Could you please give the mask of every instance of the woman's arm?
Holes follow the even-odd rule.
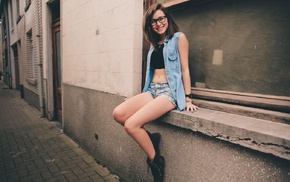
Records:
[[[180,57],[181,65],[182,76],[185,92],[186,95],[191,94],[191,81],[189,67],[189,63],[188,59],[189,53],[189,43],[185,35],[186,34],[181,33],[179,38],[178,45],[178,49]],[[195,111],[199,108],[191,103],[191,98],[186,97],[186,107],[187,111],[191,111],[195,110]]]

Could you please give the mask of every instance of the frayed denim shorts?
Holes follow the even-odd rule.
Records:
[[[160,83],[151,83],[150,86],[146,92],[147,93],[151,94],[152,97],[155,98],[159,96],[165,97],[167,99],[175,106],[177,106],[176,101],[174,98],[171,90],[168,83],[167,82],[164,82]]]

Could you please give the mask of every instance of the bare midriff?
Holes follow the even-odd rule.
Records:
[[[166,70],[164,69],[155,69],[154,72],[153,79],[152,77],[152,82],[155,83],[167,82]]]

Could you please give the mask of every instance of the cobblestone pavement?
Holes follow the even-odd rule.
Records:
[[[25,182],[60,181],[78,181],[87,182],[91,181],[98,182],[116,182],[121,181],[117,176],[113,174],[105,167],[97,163],[95,159],[89,155],[73,141],[60,130],[53,122],[49,122],[46,118],[41,118],[38,110],[32,107],[20,98],[19,91],[9,89],[0,80],[0,182],[12,181],[14,182],[21,181]]]

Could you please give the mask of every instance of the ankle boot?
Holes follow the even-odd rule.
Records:
[[[164,169],[165,161],[164,157],[159,155],[158,157],[157,154],[152,162],[148,157],[147,159],[147,163],[151,170],[154,180],[154,182],[163,182],[164,176]]]
[[[153,133],[151,134],[150,132],[146,131],[148,134],[150,138],[150,139],[152,142],[155,150],[156,156],[159,156],[160,154],[159,145],[161,138],[161,137],[160,133]]]

